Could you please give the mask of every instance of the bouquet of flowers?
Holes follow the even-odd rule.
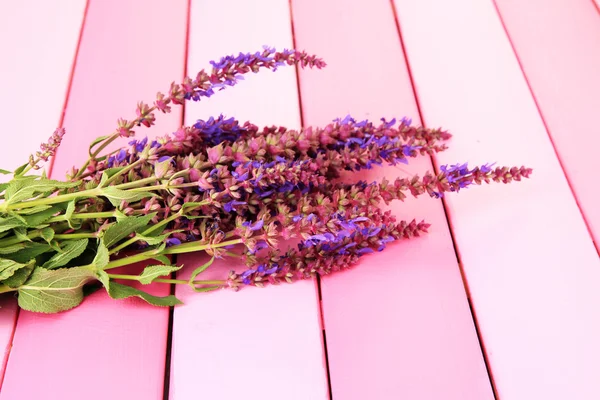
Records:
[[[65,180],[49,180],[44,173],[32,174],[55,153],[65,132],[60,128],[26,164],[11,172],[12,180],[0,186],[0,293],[16,293],[20,308],[43,313],[61,312],[79,305],[90,287],[104,287],[112,299],[136,296],[156,306],[173,306],[181,302],[174,296],[158,297],[141,290],[131,282],[185,284],[199,292],[292,282],[351,268],[364,255],[382,250],[392,242],[425,234],[429,226],[426,222],[400,221],[380,204],[426,194],[438,198],[474,184],[518,181],[531,175],[531,168],[481,166],[470,168],[466,163],[440,167],[439,173],[426,172],[423,176],[399,177],[393,181],[345,183],[338,179],[343,171],[357,171],[387,164],[407,163],[409,158],[442,152],[451,136],[447,131],[413,126],[410,120],[357,121],[349,116],[326,125],[295,130],[274,126],[261,128],[251,123],[221,116],[201,121],[155,140],[132,139],[126,147],[106,152],[107,146],[119,137],[133,138],[135,127],[154,125],[156,113],[169,113],[172,106],[205,99],[243,80],[243,74],[290,65],[320,69],[326,65],[321,59],[293,49],[279,52],[267,47],[260,52],[227,56],[212,62],[212,71],[201,70],[194,79],[186,77],[181,84],[172,83],[167,94],[158,93],[154,104],[138,103],[135,120],[119,119],[115,133],[97,138],[89,146],[89,158],[81,168],[71,170]],[[211,260],[197,267],[187,280],[168,278],[183,266],[173,265],[168,255],[206,251]],[[244,270],[231,272],[219,280],[201,280],[201,275],[216,258],[234,257],[246,266]],[[122,267],[135,264],[146,261],[134,275],[115,273]],[[294,238],[298,245],[286,248],[280,243]]]

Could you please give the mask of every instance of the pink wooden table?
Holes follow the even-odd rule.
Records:
[[[34,399],[276,399],[327,400],[400,399],[463,400],[600,399],[600,288],[598,180],[600,137],[600,14],[597,0],[263,0],[259,1],[229,0],[26,0],[0,3],[0,85],[2,116],[1,168],[16,167],[62,123],[68,134],[53,163],[52,176],[60,178],[70,166],[81,164],[89,140],[113,130],[117,117],[131,117],[137,100],[151,100],[156,92],[225,54],[259,50],[264,43],[278,48],[295,47],[323,57],[329,66],[321,71],[300,71],[290,68],[249,77],[234,89],[162,117],[148,135],[157,136],[219,113],[264,125],[317,126],[349,113],[357,118],[408,117],[426,126],[447,128],[454,134],[449,150],[432,159],[424,158],[403,169],[385,168],[365,178],[392,177],[457,162],[516,164],[534,167],[532,179],[518,184],[469,190],[443,200],[419,199],[392,208],[397,215],[425,219],[432,223],[431,233],[369,257],[352,272],[287,286],[198,294],[177,287],[177,294],[186,304],[173,310],[152,308],[139,301],[114,301],[98,291],[72,312],[45,316],[17,310],[13,297],[0,299],[1,400]],[[202,261],[202,257],[180,257],[178,261],[191,267]],[[152,289],[166,295],[172,289],[164,285]],[[233,265],[215,265],[216,274]]]

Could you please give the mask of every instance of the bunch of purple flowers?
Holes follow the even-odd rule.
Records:
[[[484,166],[470,168],[466,163],[441,167],[438,174],[429,172],[422,176],[400,177],[393,181],[344,183],[337,179],[343,171],[356,171],[407,162],[411,158],[443,151],[451,135],[443,130],[413,126],[409,120],[358,121],[349,116],[326,125],[295,130],[274,126],[260,128],[254,124],[218,115],[155,140],[132,139],[127,146],[102,155],[102,151],[118,137],[133,137],[135,127],[154,125],[156,112],[169,113],[172,105],[182,105],[188,100],[199,101],[241,81],[246,73],[288,65],[321,69],[325,64],[321,59],[295,50],[276,51],[266,46],[262,52],[234,55],[212,62],[212,71],[201,70],[194,79],[188,77],[180,84],[171,84],[168,94],[158,93],[153,105],[139,103],[135,120],[119,119],[115,133],[97,139],[90,145],[90,157],[81,168],[71,170],[65,182],[25,174],[53,155],[65,132],[59,129],[34,157],[13,173],[14,179],[0,188],[0,225],[0,292],[18,292],[20,306],[33,311],[60,312],[76,306],[82,301],[84,286],[94,281],[104,286],[112,298],[138,296],[152,304],[170,306],[180,302],[173,296],[155,297],[121,281],[186,283],[197,291],[292,282],[353,267],[363,255],[384,250],[389,243],[422,235],[430,226],[424,222],[400,221],[379,205],[423,194],[438,198],[447,192],[455,192],[474,184],[518,181],[529,176],[531,168]],[[189,280],[163,278],[182,268],[171,264],[169,255],[202,251],[208,253],[213,259],[195,270]],[[215,258],[236,257],[247,266],[244,271],[232,271],[221,280],[196,280]],[[112,269],[152,259],[160,263],[145,267],[138,275],[114,274]],[[290,239],[298,241],[297,246],[285,249],[281,243]]]

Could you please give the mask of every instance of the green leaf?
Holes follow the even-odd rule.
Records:
[[[89,147],[89,154],[91,158],[92,156],[92,149],[98,144],[109,138],[111,136],[105,135],[97,138],[93,141],[91,143]]]
[[[14,261],[6,259],[0,259],[0,281],[3,281],[13,276],[16,271],[27,266],[27,264],[18,263]]]
[[[0,232],[3,232],[12,229],[16,227],[24,226],[25,224],[23,221],[18,218],[14,216],[9,216],[11,217],[3,218],[0,217]]]
[[[114,223],[105,231],[103,237],[106,247],[109,248],[117,244],[121,240],[130,234],[148,225],[150,221],[157,213],[153,213],[143,216],[131,216]]]
[[[193,282],[197,276],[211,266],[215,259],[214,255],[209,261],[194,270],[191,275],[189,279],[189,284],[193,286]]]
[[[2,282],[4,284],[11,288],[17,288],[25,283],[28,279],[32,272],[34,268],[35,264],[34,262],[30,262],[26,264],[21,264],[25,266],[24,267],[17,269],[12,276]]]
[[[55,269],[65,265],[70,261],[74,259],[82,254],[86,248],[88,243],[88,239],[81,239],[79,240],[72,240],[64,242],[63,252],[55,254],[52,258],[45,263],[42,267],[48,269]]]
[[[99,185],[99,187],[103,187],[106,181],[124,169],[126,167],[113,167],[115,168],[110,168],[103,171]]]
[[[96,255],[93,261],[93,264],[96,269],[101,270],[108,264],[109,260],[109,253],[108,249],[104,243],[105,242],[101,239],[99,243]]]
[[[46,242],[50,244],[53,238],[54,238],[55,232],[52,228],[48,227],[41,230],[41,236]]]
[[[79,229],[81,226],[81,221],[76,221],[72,219],[72,216],[75,210],[76,200],[76,198],[68,203],[65,213],[65,217],[70,228],[75,229]]]
[[[1,174],[5,175],[12,174],[12,172],[7,170],[1,169],[0,170],[0,174]]]
[[[155,279],[162,276],[168,275],[173,272],[180,270],[182,267],[173,266],[167,265],[153,265],[151,266],[147,266],[143,271],[139,278],[139,282],[143,284],[149,284]]]
[[[4,255],[3,258],[11,259],[11,260],[22,263],[26,263],[40,255],[53,249],[47,244],[43,243],[31,242],[21,244],[25,245],[24,249],[16,252]]]
[[[155,255],[150,259],[158,261],[164,264],[170,264],[171,262],[171,261],[167,256],[163,255]]]
[[[16,211],[22,215],[28,215],[36,213],[52,208],[52,206],[50,205],[40,205],[29,208],[27,208],[20,210]]]
[[[13,231],[14,232],[16,237],[20,239],[22,241],[27,241],[31,242],[32,241],[27,235],[27,229],[23,227],[16,227],[18,228],[14,228]]]
[[[157,196],[153,193],[147,192],[135,192],[123,190],[118,189],[113,186],[110,186],[102,189],[102,196],[106,197],[110,201],[113,206],[118,207],[124,199],[127,203],[138,201],[144,198]]]
[[[79,305],[83,299],[83,286],[87,283],[95,279],[95,275],[89,268],[81,267],[65,268],[54,270],[48,270],[43,268],[37,267],[26,282],[18,288],[18,303],[20,307],[29,311],[45,313],[54,313],[69,310]]]
[[[16,176],[20,175],[29,164],[28,162],[15,169],[14,174],[14,176]]]
[[[137,239],[145,242],[149,245],[156,245],[163,242],[171,235],[175,233],[182,232],[184,231],[182,230],[175,230],[162,235],[152,236],[152,233],[150,236],[146,236],[138,233],[136,236]]]
[[[0,193],[4,192],[8,186],[8,183],[0,183]]]
[[[0,254],[10,254],[16,252],[25,248],[25,243],[16,243],[18,244],[11,245],[4,247],[0,247]]]
[[[98,270],[97,272],[96,270],[96,275],[97,279],[101,282],[107,291],[107,293],[110,287],[110,278],[107,273],[103,270]]]
[[[172,295],[170,295],[163,297],[154,296],[150,294],[129,286],[110,281],[108,293],[112,299],[123,299],[136,296],[155,306],[174,306],[183,303]]]
[[[79,182],[66,182],[44,179],[40,179],[36,180],[12,180],[9,184],[5,194],[6,200],[6,204],[11,204],[31,198],[36,193],[52,192],[58,189],[71,188],[79,185]]]
[[[39,225],[43,223],[52,217],[62,209],[59,207],[51,207],[46,209],[42,210],[31,215],[27,215],[23,217],[25,220],[28,227],[34,227]]]

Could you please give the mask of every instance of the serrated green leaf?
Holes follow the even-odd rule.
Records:
[[[31,242],[22,243],[25,247],[21,250],[16,252],[4,255],[3,258],[11,259],[11,260],[22,263],[26,263],[40,255],[53,249],[47,244],[43,243]]]
[[[149,284],[155,279],[162,276],[168,275],[173,272],[180,270],[182,267],[173,266],[167,265],[153,265],[151,266],[147,266],[143,271],[139,278],[139,282],[143,284]]]
[[[145,227],[156,214],[155,212],[144,216],[131,216],[114,223],[105,231],[103,237],[106,247],[109,248],[117,244],[121,240],[128,236],[128,235]]]
[[[54,238],[55,232],[53,229],[48,227],[41,230],[40,234],[43,239],[48,243],[50,244]]]
[[[7,170],[1,169],[0,170],[0,174],[1,174],[5,175],[12,174],[12,172]]]
[[[18,303],[21,308],[34,312],[49,313],[54,313],[69,310],[79,305],[83,299],[83,286],[87,283],[95,279],[95,275],[89,268],[81,267],[65,268],[53,270],[48,270],[43,268],[37,267],[26,282],[18,288]]]
[[[39,225],[43,223],[52,217],[62,209],[59,207],[51,207],[46,209],[42,210],[31,215],[26,215],[22,218],[24,218],[28,227],[34,227]]]
[[[123,299],[131,297],[138,297],[153,305],[166,307],[169,306],[174,306],[183,303],[173,295],[169,295],[164,297],[158,297],[129,286],[110,281],[108,293],[112,299]]]
[[[97,270],[101,270],[108,264],[109,260],[109,253],[108,249],[104,243],[105,242],[101,239],[99,243],[96,255],[93,261],[93,265]]]
[[[6,204],[13,204],[30,198],[37,193],[52,192],[58,189],[70,188],[79,185],[79,182],[66,182],[44,179],[39,179],[37,180],[14,180],[10,182],[5,192]]]
[[[25,248],[25,243],[18,243],[16,244],[11,245],[4,247],[0,247],[0,254],[9,254],[14,253]]]
[[[16,227],[18,228],[14,228],[13,231],[14,232],[16,237],[20,239],[22,241],[27,241],[31,242],[32,241],[27,235],[27,229],[23,227]]]
[[[69,262],[82,254],[86,248],[88,243],[88,239],[81,239],[79,240],[72,240],[64,242],[63,251],[64,252],[55,254],[52,258],[45,263],[42,267],[46,269],[55,269],[65,265]]]
[[[14,216],[9,216],[11,217],[3,218],[0,217],[0,232],[3,232],[12,229],[16,227],[24,226],[25,224],[23,221],[18,218]]]
[[[16,271],[27,266],[27,264],[20,263],[7,259],[0,259],[0,281],[3,281],[13,276]]]
[[[0,193],[4,192],[8,186],[8,185],[7,181],[6,183],[0,183]]]
[[[22,215],[29,215],[43,211],[52,208],[52,206],[50,205],[39,205],[34,207],[22,209],[23,210],[18,210],[17,212]]]
[[[22,285],[27,281],[33,270],[35,266],[35,262],[30,262],[25,264],[21,264],[25,266],[20,268],[15,271],[13,275],[1,282],[11,288],[17,288]]]
[[[193,282],[198,275],[203,272],[211,266],[215,259],[214,255],[209,261],[194,270],[191,275],[189,279],[189,284],[193,286]]]
[[[135,192],[123,190],[118,189],[112,186],[102,189],[102,196],[106,197],[110,201],[113,206],[118,207],[124,199],[127,203],[138,201],[144,198],[157,196],[153,193],[147,192]]]

